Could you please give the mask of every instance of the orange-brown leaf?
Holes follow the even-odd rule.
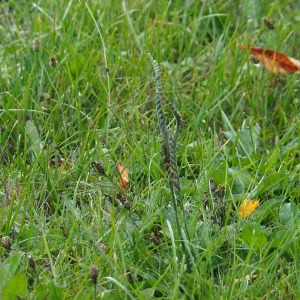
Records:
[[[255,209],[259,206],[259,201],[257,200],[250,200],[246,199],[245,201],[244,199],[239,209],[239,215],[241,218],[245,218],[253,213]]]
[[[252,47],[254,48],[250,48],[251,53],[255,56],[260,63],[267,69],[275,73],[294,73],[300,70],[300,61],[295,59],[288,56],[283,53],[273,50],[266,50],[262,48]],[[240,46],[240,48],[244,50],[248,50],[248,48],[244,46]]]
[[[117,167],[118,173],[119,171],[120,178],[118,182],[121,188],[128,190],[129,188],[129,174],[128,169],[123,166],[121,162],[122,161],[118,161]]]

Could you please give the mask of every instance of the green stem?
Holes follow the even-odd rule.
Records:
[[[187,258],[187,269],[189,273],[191,270],[191,263],[195,257],[194,251],[188,251],[181,230],[178,212],[178,203],[182,211],[184,221],[183,228],[184,235],[190,244],[190,239],[187,226],[186,217],[183,200],[180,187],[180,183],[177,162],[177,140],[181,122],[181,115],[175,107],[172,102],[166,99],[162,91],[161,84],[161,78],[159,66],[148,51],[146,47],[144,47],[146,55],[147,55],[153,67],[155,75],[156,93],[156,97],[155,101],[160,130],[164,140],[163,145],[166,167],[168,174],[168,180],[171,192],[173,205],[174,208],[177,230],[181,245],[184,253]],[[176,124],[173,134],[171,134],[167,125],[166,117],[164,111],[163,104],[167,105],[175,118]]]

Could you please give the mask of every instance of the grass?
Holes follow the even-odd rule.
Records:
[[[252,0],[238,4],[234,1],[113,1],[81,1],[63,0],[59,6],[52,1],[8,1],[1,3],[0,16],[1,35],[0,54],[1,67],[0,114],[0,231],[2,242],[0,249],[0,292],[2,299],[13,299],[17,296],[27,299],[192,299],[299,299],[300,291],[299,170],[299,74],[276,75],[249,62],[249,53],[239,50],[238,44],[275,49],[297,58],[299,46],[299,19],[296,5],[286,1],[264,2],[258,5]],[[184,210],[173,204],[162,149],[163,138],[159,129],[155,103],[155,85],[152,67],[143,51],[143,43],[160,66],[164,94],[182,115],[183,121],[177,144],[177,159]],[[239,207],[244,199],[260,200],[260,206],[245,219],[238,216]],[[119,186],[118,160],[130,171],[130,188],[126,191]],[[274,22],[276,31],[269,31],[262,23],[263,16]],[[166,109],[166,116],[171,127],[175,124],[171,113]],[[179,217],[179,232],[176,225],[175,210]],[[188,232],[182,231],[186,220]],[[98,170],[91,165],[98,161]]]

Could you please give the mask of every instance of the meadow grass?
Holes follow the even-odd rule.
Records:
[[[300,45],[299,8],[290,1],[239,1],[85,1],[63,0],[59,1],[7,1],[0,4],[0,59],[1,65],[0,104],[0,233],[2,240],[0,251],[0,296],[4,299],[112,299],[299,299],[300,293],[299,156],[299,74],[275,74],[249,61],[249,52],[241,51],[237,45],[256,46],[278,50],[297,59]],[[154,75],[151,64],[144,53],[143,44],[161,67],[162,91],[181,114],[183,120],[177,141],[177,160],[183,207],[174,205],[164,162],[163,141],[156,112]],[[243,218],[238,214],[243,199],[259,200],[260,204],[253,214]],[[118,160],[129,170],[130,187],[127,191],[119,185]],[[165,114],[171,128],[175,123],[172,112],[165,107]],[[268,30],[262,21],[263,17],[274,22],[275,30]],[[179,217],[179,229],[176,223],[176,212]]]

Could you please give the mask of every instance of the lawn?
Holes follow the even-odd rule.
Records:
[[[142,1],[50,0],[24,1],[7,0],[0,3],[0,237],[0,299],[300,299],[300,157],[299,140],[300,84],[299,73],[277,73],[262,66],[251,49],[255,47],[279,51],[292,58],[300,60],[300,8],[292,1],[221,0],[211,1]]]

